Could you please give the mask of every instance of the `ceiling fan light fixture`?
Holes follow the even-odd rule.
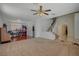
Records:
[[[39,6],[39,9],[37,10],[30,10],[35,12],[37,12],[32,15],[35,15],[42,16],[49,15],[47,12],[51,11],[51,9],[44,10],[43,7],[44,6]]]
[[[41,16],[45,16],[45,14],[43,13],[39,13],[36,15]]]

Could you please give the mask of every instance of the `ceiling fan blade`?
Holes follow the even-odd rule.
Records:
[[[51,11],[51,9],[50,9],[46,10],[44,11],[47,12]]]
[[[38,11],[35,10],[30,10],[36,12]]]
[[[46,15],[50,15],[48,13],[44,13]]]
[[[35,15],[39,13],[37,13],[32,14]]]

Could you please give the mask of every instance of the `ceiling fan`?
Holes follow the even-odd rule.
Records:
[[[51,9],[43,10],[43,6],[39,6],[39,9],[37,10],[30,10],[36,12],[32,15],[37,15],[41,16],[45,15],[49,15],[47,12],[51,11]]]

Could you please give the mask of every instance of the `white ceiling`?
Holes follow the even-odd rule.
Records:
[[[2,4],[0,4],[1,7],[0,8],[3,13],[3,14],[17,18],[26,19],[37,19],[41,16],[36,16],[32,14],[35,12],[31,11],[31,9],[36,9],[34,10],[38,9],[39,4],[40,5],[43,5],[44,9],[49,9],[53,10],[47,13],[49,13],[49,16],[42,16],[43,17],[47,18],[46,17],[48,18],[55,17],[67,14],[72,13],[78,11],[79,11],[79,4],[77,3],[42,3],[44,4],[40,3],[41,4],[37,3],[33,4],[35,3],[5,3],[7,4],[4,3]],[[52,14],[55,13],[55,15]],[[4,17],[4,16],[3,15],[3,17]]]

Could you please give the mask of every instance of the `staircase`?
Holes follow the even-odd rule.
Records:
[[[56,17],[51,19],[53,20],[47,31],[53,33],[55,35],[55,39],[57,39],[59,37],[57,33],[53,32],[53,30],[57,20],[57,18]]]
[[[49,31],[53,32],[52,31],[56,23],[56,19],[58,18],[52,18],[53,21],[49,27],[47,31],[49,32]]]

